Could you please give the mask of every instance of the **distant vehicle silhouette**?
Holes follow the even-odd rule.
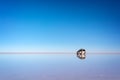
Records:
[[[81,49],[77,51],[77,57],[81,59],[85,59],[86,57],[86,50],[85,49]]]

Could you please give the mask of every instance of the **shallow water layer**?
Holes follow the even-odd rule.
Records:
[[[120,80],[120,55],[118,54],[88,54],[86,57],[86,59],[82,60],[77,57],[76,54],[59,54],[55,53],[57,54],[0,54],[0,80]]]

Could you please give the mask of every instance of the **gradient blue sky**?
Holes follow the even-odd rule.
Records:
[[[99,52],[104,51],[109,52],[111,51],[120,52],[120,1],[118,0],[65,0],[67,1],[61,0],[9,0],[0,0],[0,50],[1,52],[18,51],[16,52],[22,51],[22,52],[26,51],[30,52],[31,51],[40,51],[44,52],[61,51],[59,52],[69,51],[67,52],[75,51],[80,48],[84,48],[88,50],[90,52],[95,52],[93,51]]]

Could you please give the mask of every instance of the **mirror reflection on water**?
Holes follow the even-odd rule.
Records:
[[[86,58],[83,60],[79,59],[76,55],[77,54],[59,54],[55,53],[57,54],[0,54],[0,80],[120,80],[120,55],[118,54],[88,54]]]

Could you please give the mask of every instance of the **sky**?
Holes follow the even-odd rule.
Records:
[[[81,48],[85,48],[88,52],[120,52],[120,1],[118,0],[0,0],[0,52],[73,52]]]

